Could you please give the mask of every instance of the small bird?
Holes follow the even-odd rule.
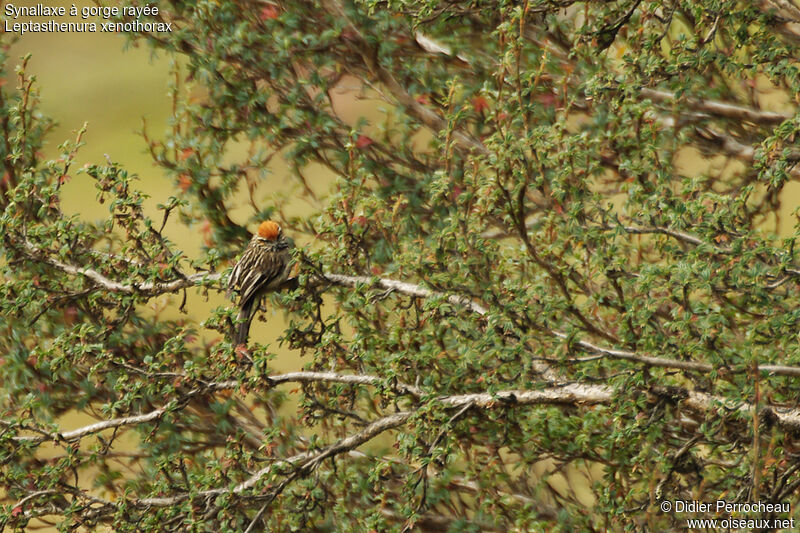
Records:
[[[276,222],[268,220],[260,224],[256,233],[251,240],[233,269],[229,278],[228,291],[229,298],[233,290],[239,293],[239,308],[238,321],[233,338],[234,346],[246,345],[252,320],[263,296],[267,293],[278,289],[287,281],[291,268],[290,262],[292,244],[290,240],[283,236],[281,228]]]

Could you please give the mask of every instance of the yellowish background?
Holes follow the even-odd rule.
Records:
[[[48,137],[43,151],[46,158],[62,157],[57,147],[66,140],[74,140],[83,123],[88,123],[85,144],[80,150],[70,173],[71,179],[63,188],[62,207],[67,215],[75,214],[87,220],[100,220],[108,216],[108,203],[99,204],[92,178],[75,171],[86,164],[105,164],[108,157],[139,177],[139,188],[151,197],[144,203],[147,214],[161,219],[155,205],[178,193],[171,178],[153,163],[140,132],[145,117],[150,138],[164,138],[173,104],[168,92],[174,58],[163,53],[154,54],[147,46],[129,47],[121,34],[98,33],[28,33],[18,37],[9,52],[6,90],[17,86],[15,67],[22,62],[21,57],[30,53],[27,72],[36,77],[41,99],[40,111],[58,123]],[[277,355],[274,365],[278,372],[300,369],[304,363],[297,353],[278,346],[276,339],[285,326],[282,312],[269,312],[269,322],[254,322],[250,338],[270,345]],[[164,233],[189,257],[197,257],[203,240],[196,228],[186,228],[173,216]],[[210,292],[208,299],[197,291],[189,291],[186,318],[195,323],[201,322],[215,306],[232,304],[221,293]],[[181,296],[167,296],[150,301],[152,310],[170,318],[179,318],[178,304]],[[295,185],[285,177],[286,169],[282,161],[277,161],[272,191],[290,195]],[[87,415],[71,411],[58,422],[66,431],[97,421]],[[237,222],[243,222],[250,213],[241,208],[234,210]],[[136,446],[135,438],[125,436],[119,449]],[[54,531],[37,520],[29,525],[43,531]],[[330,181],[330,176],[318,175],[322,190]],[[43,455],[58,454],[60,450],[43,446]],[[216,331],[206,331],[203,337],[207,340],[220,336]],[[61,22],[82,22],[81,17],[57,19]],[[66,2],[41,2],[46,5],[72,5]],[[37,2],[13,2],[15,6],[33,5]],[[79,9],[90,3],[76,3]],[[32,19],[22,17],[20,22]]]
[[[146,46],[123,51],[124,37],[106,33],[80,34],[28,34],[19,38],[10,51],[11,60],[7,69],[10,74],[21,56],[30,52],[29,72],[36,75],[41,92],[41,110],[60,124],[50,134],[45,151],[46,157],[60,157],[56,147],[65,140],[75,138],[75,132],[87,121],[89,126],[84,139],[87,143],[78,154],[74,170],[87,163],[106,163],[105,154],[141,177],[141,189],[152,197],[145,205],[149,214],[156,215],[155,205],[176,192],[171,179],[154,165],[139,134],[143,116],[147,119],[149,133],[156,138],[164,135],[171,107],[167,91],[172,59],[163,54],[155,55]],[[87,175],[73,173],[73,179],[64,187],[63,207],[68,214],[77,214],[89,220],[104,218],[107,213],[107,205],[98,204],[93,184]],[[279,371],[298,370],[304,362],[296,354],[277,346],[275,339],[284,326],[282,314],[271,313],[269,323],[254,322],[252,334],[255,340],[271,344],[278,355],[276,366]],[[167,229],[167,234],[190,258],[198,253],[201,240],[196,228],[185,228],[174,220]],[[792,213],[800,198],[800,185],[792,184],[786,189],[779,228],[781,235],[791,234],[795,221]],[[189,297],[190,318],[200,322],[216,305],[231,305],[220,295],[212,293],[208,300],[194,292]],[[704,161],[697,153],[687,151],[678,163],[682,173],[703,172],[727,164],[722,157]],[[338,110],[352,123],[364,110],[364,104],[343,92]],[[285,168],[279,161],[272,187],[289,194],[293,183],[283,175]],[[62,421],[65,431],[92,421],[88,417],[72,413]],[[330,176],[319,173],[314,176],[322,186],[330,180]],[[165,312],[174,318],[178,313],[174,305]],[[169,302],[162,299],[153,305],[168,306]],[[376,109],[373,103],[367,104],[373,117]],[[34,5],[36,2],[14,2],[15,5]],[[239,221],[246,215],[238,209]],[[50,4],[72,5],[65,1]],[[764,108],[773,107],[767,99]],[[16,82],[12,77],[7,87]]]
[[[167,86],[172,79],[171,66],[175,58],[161,52],[155,54],[146,46],[126,47],[123,35],[99,32],[95,33],[25,33],[12,45],[7,72],[10,78],[6,88],[17,85],[14,68],[25,54],[32,53],[27,72],[36,76],[41,96],[41,112],[57,121],[58,125],[49,136],[44,152],[46,158],[61,157],[57,146],[66,140],[74,140],[78,129],[87,121],[88,130],[71,172],[71,179],[63,189],[62,205],[66,214],[76,214],[87,220],[104,219],[108,213],[108,204],[100,205],[92,178],[74,171],[86,164],[106,164],[106,155],[140,177],[139,188],[151,197],[144,203],[147,214],[161,220],[155,205],[178,193],[171,178],[153,163],[141,134],[142,118],[146,119],[148,135],[152,138],[164,138],[172,105]],[[284,325],[282,314],[270,313],[269,323],[253,322],[252,339],[271,344],[278,355],[277,370],[297,370],[303,364],[296,354],[277,346],[275,340]],[[198,227],[183,227],[174,216],[165,230],[166,235],[189,257],[197,257],[203,240]],[[221,295],[211,292],[208,300],[197,291],[189,291],[188,317],[199,323],[218,305],[233,305]],[[296,185],[284,175],[287,171],[282,161],[277,161],[269,193],[261,195],[268,200],[274,193],[291,194]],[[178,318],[176,297],[163,297],[152,301],[153,310],[168,318]],[[235,219],[242,224],[251,213],[245,208],[234,209]],[[60,22],[84,22],[81,17],[56,18]],[[19,22],[30,20],[45,22],[47,18],[20,17]],[[317,176],[324,189],[331,177]],[[35,5],[35,2],[13,2],[14,6]],[[72,5],[66,2],[45,2],[44,5]],[[219,335],[215,332],[207,332],[206,341]],[[77,3],[78,9],[89,4]]]

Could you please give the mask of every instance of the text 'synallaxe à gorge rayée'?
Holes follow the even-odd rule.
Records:
[[[30,33],[97,32],[120,32],[124,31],[143,32],[168,32],[172,30],[172,23],[160,21],[140,21],[141,17],[159,16],[158,6],[139,6],[84,6],[79,9],[74,4],[70,7],[37,4],[33,6],[17,6],[7,3],[4,8],[4,15],[8,18],[3,21],[4,31],[20,34]],[[55,19],[59,17],[79,17],[85,21],[91,17],[97,17],[107,20],[99,25],[95,22],[63,22]],[[108,21],[113,17],[125,17],[132,20],[118,21]],[[30,20],[16,22],[21,16]],[[45,21],[32,19],[46,17]]]
[[[78,16],[78,12],[82,18],[86,19],[91,16],[107,19],[116,16],[125,16],[138,18],[142,16],[158,16],[158,7],[149,5],[141,6],[87,6],[81,7],[79,11],[74,4],[69,11],[69,16]],[[4,10],[5,15],[15,20],[21,17],[60,17],[67,16],[67,8],[63,6],[50,6],[42,4],[37,4],[33,6],[16,6],[12,4],[6,4]]]

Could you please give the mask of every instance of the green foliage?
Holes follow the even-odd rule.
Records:
[[[800,373],[797,226],[789,231],[784,203],[797,176],[799,122],[791,98],[800,93],[797,65],[800,13],[781,2],[680,1],[558,2],[319,1],[275,4],[225,0],[158,3],[176,32],[128,37],[184,57],[171,85],[175,114],[165,140],[144,135],[154,159],[175,184],[175,196],[160,200],[161,221],[146,217],[134,175],[114,163],[84,168],[110,212],[100,223],[64,217],[58,193],[83,139],[61,145],[62,158],[43,162],[37,153],[51,124],[36,112],[36,86],[21,67],[16,88],[0,91],[2,283],[0,290],[2,525],[21,530],[46,515],[64,530],[106,524],[120,531],[381,531],[684,530],[690,514],[661,512],[660,500],[797,503],[798,392],[794,382]],[[248,240],[248,226],[271,216],[297,241],[297,286],[270,298],[287,312],[289,327],[275,336],[307,358],[301,373],[278,375],[264,345],[232,346],[228,337],[236,310],[220,307],[202,322],[167,320],[146,308],[164,294],[224,289],[227,267]],[[269,163],[283,157],[313,213],[293,217],[267,191],[277,187]],[[205,243],[201,257],[189,258],[161,233],[167,224],[187,224]],[[79,412],[105,424],[65,433],[59,419]],[[202,330],[217,330],[226,339],[208,346],[196,338]],[[320,194],[321,169],[334,177],[330,189]],[[366,102],[355,118],[343,107],[351,101]],[[248,202],[248,219],[231,213]]]

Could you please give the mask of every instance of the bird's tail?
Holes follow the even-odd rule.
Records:
[[[237,322],[234,327],[233,344],[234,346],[243,345],[247,346],[248,337],[253,315],[253,297],[246,302],[243,303],[237,317]]]

